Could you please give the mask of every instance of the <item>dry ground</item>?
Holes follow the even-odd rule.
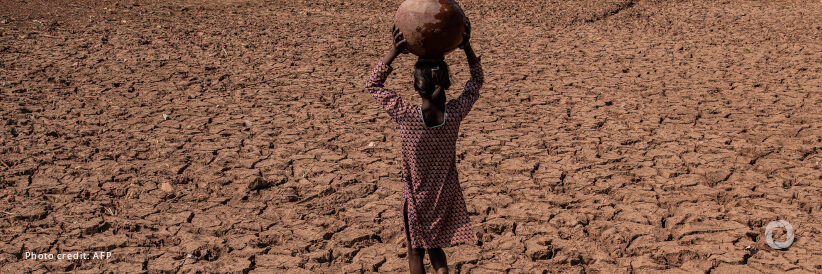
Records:
[[[366,76],[387,46],[392,16],[400,1],[260,1],[126,0],[122,1],[10,0],[0,3],[0,256],[0,272],[213,272],[291,272],[406,271],[399,201],[399,142],[396,127],[362,89]],[[822,272],[822,172],[818,161],[822,160],[822,22],[820,1],[519,1],[461,0],[475,28],[474,43],[483,58],[487,81],[480,100],[464,123],[458,147],[458,167],[478,242],[446,249],[454,272],[713,272]],[[778,252],[765,245],[764,225],[783,218],[797,229],[793,247]],[[115,256],[107,260],[24,260],[25,252],[54,253],[109,251]],[[414,58],[404,56],[388,84],[413,101],[410,71]],[[467,80],[467,66],[460,54],[448,55],[455,83]]]

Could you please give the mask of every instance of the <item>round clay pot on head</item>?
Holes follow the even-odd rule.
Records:
[[[462,41],[465,24],[465,15],[461,7],[454,0],[407,0],[398,7],[395,19],[395,25],[403,35],[407,42],[407,48],[414,54],[425,59],[442,59],[444,55],[457,48]]]

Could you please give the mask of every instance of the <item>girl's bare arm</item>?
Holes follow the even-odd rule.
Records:
[[[383,58],[382,61],[383,64],[390,66],[394,59],[401,54],[409,53],[406,47],[407,42],[400,31],[394,26],[392,32],[393,37],[393,41],[391,47]]]
[[[472,47],[470,42],[471,30],[471,26],[470,22],[466,18],[465,31],[463,37],[463,42],[460,46],[465,52],[466,56],[469,66],[473,67],[474,65],[479,63],[479,59],[475,53]]]

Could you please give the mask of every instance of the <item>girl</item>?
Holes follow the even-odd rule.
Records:
[[[455,149],[460,123],[468,113],[479,96],[478,92],[484,81],[480,60],[473,51],[470,42],[470,24],[466,24],[462,46],[470,67],[471,78],[458,98],[446,102],[445,90],[451,86],[448,67],[443,60],[416,62],[414,76],[414,87],[422,99],[421,107],[407,102],[397,94],[382,86],[393,69],[390,65],[398,55],[407,52],[402,34],[395,27],[393,31],[394,40],[391,48],[369,76],[365,88],[399,126],[402,149],[402,179],[404,183],[402,195],[404,221],[410,273],[424,273],[423,260],[426,250],[433,267],[438,273],[448,273],[446,258],[442,247],[475,240],[460,186],[455,163],[456,156]]]

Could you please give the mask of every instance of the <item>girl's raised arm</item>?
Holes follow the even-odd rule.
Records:
[[[456,115],[461,119],[470,111],[473,105],[479,97],[479,91],[484,83],[484,74],[482,68],[480,58],[475,53],[471,45],[470,40],[471,27],[470,22],[466,21],[465,31],[463,39],[463,44],[460,45],[460,48],[464,49],[470,70],[471,78],[466,84],[462,93],[457,100],[457,111]]]
[[[401,114],[407,112],[412,106],[407,103],[396,93],[384,87],[384,83],[389,75],[393,70],[390,65],[398,55],[409,52],[405,49],[406,41],[396,27],[392,30],[394,39],[391,47],[379,64],[374,69],[368,78],[365,89],[375,98],[380,105],[389,115],[393,119],[397,121]]]

